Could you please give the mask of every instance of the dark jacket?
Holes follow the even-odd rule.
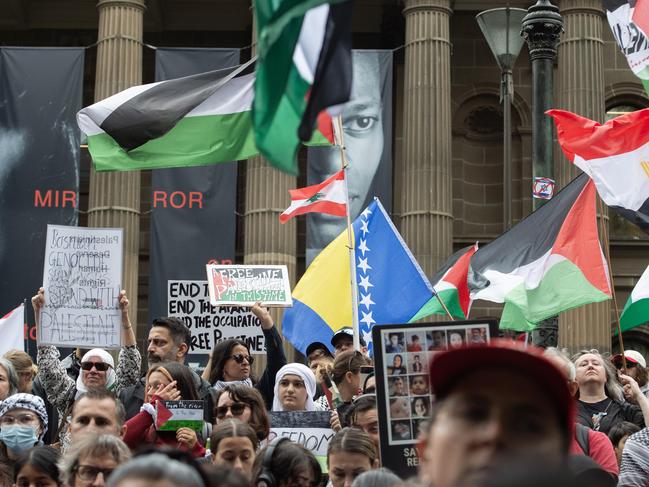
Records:
[[[135,385],[122,389],[118,396],[125,408],[126,412],[126,420],[130,419],[139,413],[144,400],[145,386],[146,377],[142,377]],[[214,404],[215,391],[211,388],[209,383],[202,378],[192,370],[191,370],[195,385],[199,398],[206,401],[205,420],[211,424],[215,423],[214,411],[215,403]]]
[[[255,383],[255,387],[261,394],[265,401],[268,411],[272,408],[274,393],[275,378],[278,372],[287,362],[283,347],[282,338],[274,325],[270,330],[263,330],[265,342],[267,358],[267,363],[264,371],[259,380]]]

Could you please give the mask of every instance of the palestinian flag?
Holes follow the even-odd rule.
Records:
[[[413,322],[433,314],[447,315],[439,300],[441,299],[453,318],[465,320],[468,315],[471,302],[467,279],[471,258],[478,249],[477,241],[474,245],[463,248],[453,254],[431,280],[434,289],[438,297],[434,296],[426,303],[409,322]]]
[[[244,159],[257,155],[252,128],[251,110],[255,80],[255,59],[243,65],[130,88],[81,110],[77,116],[79,127],[87,136],[89,149],[97,171],[130,170],[199,166]],[[324,116],[319,119],[320,138],[318,142],[331,143],[333,139],[331,119]]]
[[[480,299],[505,304],[500,323],[501,328],[525,331],[533,329],[538,322],[550,316],[586,304],[611,299],[611,291],[606,263],[599,243],[596,216],[596,192],[594,183],[583,173],[576,178],[544,205],[498,238],[476,252],[470,261],[469,284],[472,300]]]
[[[613,35],[619,48],[625,56],[632,71],[642,82],[646,92],[649,93],[649,41],[647,37],[649,22],[649,8],[645,5],[646,0],[635,1],[623,0],[604,0],[603,2],[609,24]]]
[[[253,120],[256,144],[262,154],[275,166],[292,173],[297,173],[297,152],[300,141],[310,140],[317,119],[325,108],[344,103],[350,98],[352,79],[351,32],[352,1],[328,0],[253,0],[257,22],[258,60],[253,107]]]
[[[637,225],[644,231],[649,233],[649,108],[620,116],[601,124],[570,112],[559,110],[551,110],[546,112],[555,119],[558,140],[567,158],[592,178],[603,201],[624,217]]]
[[[296,216],[312,212],[318,212],[343,217],[347,215],[346,206],[345,175],[343,169],[323,182],[312,186],[290,190],[291,204],[279,217],[280,223],[285,223],[292,218]]]
[[[639,326],[645,323],[649,322],[649,266],[643,273],[630,295],[620,317],[620,326],[623,332]]]

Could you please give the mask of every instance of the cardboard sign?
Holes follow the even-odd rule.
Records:
[[[204,419],[204,409],[205,403],[201,400],[181,400],[177,401],[158,401],[156,404],[156,429],[160,431],[176,431],[181,428],[189,428],[199,432],[203,431]]]
[[[331,411],[317,411],[279,412],[269,411],[271,429],[268,438],[268,442],[272,441],[277,437],[286,437],[295,442],[300,444],[313,453],[318,460],[324,472],[327,473],[327,450],[329,442],[335,434],[330,425]]]
[[[45,305],[41,311],[41,322],[38,328],[38,341],[40,345],[53,345],[66,347],[77,346],[83,348],[119,348],[121,344],[121,312],[117,303],[122,281],[122,229],[88,228],[48,225],[45,252],[43,283],[45,290]]]
[[[497,324],[495,320],[483,320],[394,325],[375,325],[372,331],[374,350],[377,400],[382,466],[389,468],[402,478],[407,478],[417,474],[419,459],[415,445],[419,437],[429,425],[434,398],[429,388],[428,365],[433,355],[441,351],[471,343],[487,343],[497,332]]]
[[[279,307],[292,307],[292,299],[287,267],[283,265],[206,265],[211,305],[251,306],[260,301],[264,306]]]
[[[263,332],[258,318],[251,312],[250,308],[227,306],[215,306],[210,303],[208,285],[207,281],[189,280],[169,280],[167,288],[167,315],[180,318],[188,327],[192,334],[192,342],[190,348],[190,354],[208,354],[218,342],[234,338],[242,340],[247,344],[251,354],[265,354],[265,344]]]

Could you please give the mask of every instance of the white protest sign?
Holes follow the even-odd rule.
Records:
[[[270,432],[268,438],[268,443],[279,437],[285,437],[295,442],[300,444],[313,453],[318,460],[324,472],[327,472],[326,465],[328,444],[335,434],[330,425],[331,411],[296,411],[292,412],[284,411],[283,412],[269,411],[270,423]]]
[[[228,306],[214,306],[210,304],[208,286],[207,281],[191,280],[169,280],[168,284],[167,305],[167,314],[182,319],[192,333],[192,342],[190,348],[190,354],[207,354],[211,352],[215,344],[226,339],[236,338],[246,342],[251,354],[258,354],[265,353],[265,345],[263,332],[259,321],[249,308],[244,308]]]
[[[45,305],[42,309],[38,337],[38,345],[75,346],[83,348],[119,348],[121,344],[121,312],[117,303],[122,281],[122,229],[88,228],[48,225],[44,264],[43,285],[45,289]]]
[[[210,302],[215,305],[251,306],[257,302],[261,302],[264,306],[279,307],[292,307],[292,299],[287,267],[283,265],[216,265],[208,264],[206,268],[209,287]]]

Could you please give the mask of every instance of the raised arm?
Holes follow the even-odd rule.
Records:
[[[65,368],[59,360],[60,354],[56,346],[39,345],[37,355],[38,375],[45,390],[49,402],[62,412],[66,411],[72,399],[75,383],[73,379],[69,377]],[[40,315],[41,309],[45,302],[45,289],[41,287],[31,301],[33,306],[36,326],[40,326]]]
[[[123,346],[120,350],[116,372],[117,377],[113,389],[117,395],[121,390],[138,382],[141,362],[141,355],[137,347],[134,331],[130,319],[128,311],[129,305],[129,301],[125,290],[121,290],[118,297],[119,304],[122,314],[122,342]]]
[[[256,386],[264,398],[267,403],[267,407],[272,406],[275,377],[280,368],[284,366],[287,362],[283,347],[282,339],[268,310],[260,305],[260,303],[257,303],[250,309],[260,321],[265,340],[267,357],[267,364],[262,376]]]

